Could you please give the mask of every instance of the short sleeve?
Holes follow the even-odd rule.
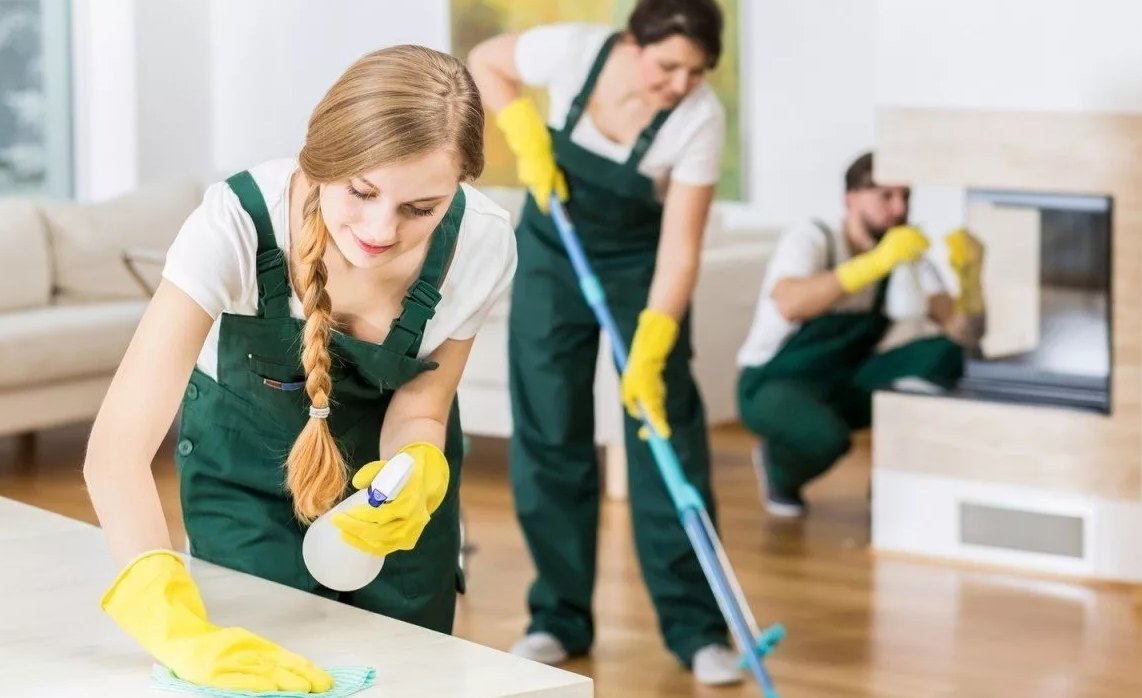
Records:
[[[726,121],[724,111],[714,97],[713,104],[694,132],[693,136],[685,146],[671,172],[671,180],[693,185],[708,185],[716,183],[721,178],[721,167],[726,135]]]
[[[167,252],[162,276],[186,293],[215,320],[224,311],[234,306],[246,288],[253,286],[252,261],[256,254],[256,235],[251,221],[241,208],[236,197],[225,183],[219,183],[207,188],[202,202],[188,217]]]
[[[520,33],[517,39],[515,55],[516,68],[523,82],[534,87],[542,87],[560,79],[566,79],[572,66],[577,66],[581,61],[589,39],[593,33],[590,25],[578,23],[559,23],[539,26]]]
[[[466,340],[475,336],[493,308],[509,289],[517,267],[517,252],[514,233],[509,219],[495,215],[479,215],[479,228],[472,231],[478,242],[479,258],[467,261],[463,279],[465,293],[474,293],[478,300],[468,306],[467,311],[449,337],[456,340]]]
[[[823,231],[810,223],[790,229],[783,234],[776,245],[768,263],[762,290],[764,296],[768,296],[779,280],[786,278],[805,278],[825,269],[827,265],[827,240]]]

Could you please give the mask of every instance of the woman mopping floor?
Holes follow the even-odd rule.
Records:
[[[634,10],[624,31],[586,24],[551,25],[490,39],[473,50],[469,63],[485,100],[518,160],[519,176],[530,192],[517,234],[520,264],[512,290],[509,355],[512,404],[511,477],[517,511],[538,575],[528,595],[532,623],[512,652],[551,664],[588,651],[594,639],[592,608],[600,486],[594,449],[593,394],[600,327],[579,288],[576,277],[545,204],[553,192],[564,201],[631,354],[622,380],[631,505],[637,552],[667,646],[706,685],[742,681],[737,656],[727,647],[727,627],[646,444],[639,439],[638,402],[646,404],[655,430],[670,437],[689,481],[696,486],[713,513],[704,407],[690,371],[690,302],[696,280],[704,227],[719,175],[725,128],[723,107],[703,78],[720,57],[723,16],[714,0],[642,0]],[[530,99],[519,95],[523,84],[546,88],[550,104],[546,122]]]

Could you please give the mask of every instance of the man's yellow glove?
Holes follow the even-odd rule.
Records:
[[[524,185],[529,188],[541,210],[547,214],[550,197],[554,191],[562,202],[568,200],[568,190],[564,175],[556,165],[550,133],[534,102],[530,98],[520,97],[508,104],[496,117],[496,123],[504,134],[509,147],[517,158],[517,176]]]
[[[649,422],[657,433],[665,439],[671,434],[666,415],[665,405],[666,391],[662,376],[667,358],[675,343],[679,329],[677,322],[666,314],[649,308],[641,311],[635,335],[632,342],[626,369],[622,377],[622,395],[625,406],[629,414],[636,419],[641,419],[640,404],[645,408]],[[649,437],[644,426],[640,431],[641,438],[645,439]]]
[[[178,677],[193,684],[219,689],[258,692],[277,691],[322,693],[333,688],[333,678],[311,662],[243,629],[218,627],[209,622],[199,591],[181,559],[170,550],[158,550],[143,554],[127,565],[104,595],[100,606],[123,630]]]
[[[404,486],[393,500],[378,507],[363,504],[332,516],[332,523],[338,527],[344,540],[358,549],[379,556],[384,556],[399,550],[412,550],[432,515],[443,501],[449,484],[450,472],[445,455],[435,446],[426,442],[415,442],[398,451],[412,456],[415,464]],[[352,485],[359,490],[368,486],[388,461],[378,460],[366,464],[353,476]]]
[[[898,226],[890,229],[873,249],[856,256],[837,266],[835,273],[847,294],[855,293],[881,280],[900,264],[918,260],[929,247],[928,240],[918,228],[911,226]]]
[[[968,316],[978,316],[983,314],[985,306],[983,295],[981,278],[984,253],[984,245],[964,228],[960,228],[946,235],[945,241],[949,250],[949,263],[956,275],[960,286],[960,293],[955,302],[956,310]]]

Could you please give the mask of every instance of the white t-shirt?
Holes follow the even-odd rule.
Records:
[[[638,171],[654,180],[659,197],[663,195],[670,180],[696,185],[715,184],[719,178],[726,129],[724,108],[709,85],[703,82],[677,105],[640,161]],[[571,104],[580,91],[601,48],[614,29],[606,25],[583,23],[560,23],[540,26],[523,32],[518,38],[515,57],[517,69],[525,85],[546,88],[549,97],[548,124],[555,129],[563,128]],[[584,111],[572,133],[572,141],[595,154],[620,163],[628,159],[632,147],[613,142],[596,128],[589,114]]]
[[[191,213],[168,251],[162,275],[194,299],[215,320],[196,364],[206,374],[217,380],[217,348],[221,313],[257,315],[256,228],[225,181],[209,186],[199,207]],[[509,286],[516,267],[516,244],[508,213],[475,188],[464,185],[466,206],[453,257],[440,288],[442,297],[427,325],[418,356],[425,357],[450,338],[460,340],[473,338],[489,311]],[[289,255],[289,182],[298,162],[294,158],[268,161],[249,169],[264,197],[279,247]],[[292,317],[305,317],[300,299],[293,293],[288,300]]]
[[[824,232],[810,220],[784,231],[768,262],[750,330],[737,358],[739,367],[762,365],[774,356],[785,341],[800,328],[800,323],[788,320],[781,314],[771,296],[773,287],[783,278],[804,278],[828,269],[828,246]],[[899,265],[891,274],[885,300],[885,314],[897,322],[916,320],[908,331],[918,335],[933,334],[933,327],[924,321],[927,311],[927,298],[946,289],[932,260],[925,258],[915,263]],[[838,312],[870,310],[874,305],[878,284],[873,284],[858,292],[844,297],[831,309]],[[830,229],[833,238],[834,266],[850,258],[849,248],[841,228]],[[877,349],[884,350],[904,339],[897,333],[890,333]]]

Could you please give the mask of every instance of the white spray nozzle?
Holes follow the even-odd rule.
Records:
[[[377,507],[391,500],[397,496],[409,478],[415,465],[414,459],[406,453],[402,453],[389,460],[372,481],[369,486],[369,505]]]

